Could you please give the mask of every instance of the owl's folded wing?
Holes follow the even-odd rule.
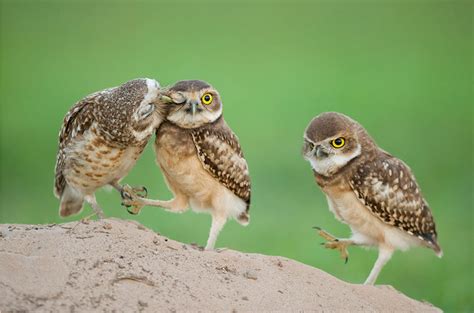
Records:
[[[367,164],[363,164],[355,168],[352,178],[348,182],[358,198],[374,215],[387,224],[397,227],[409,234],[415,236],[431,245],[436,250],[440,250],[437,241],[437,235],[433,218],[428,205],[421,194],[415,179],[407,165],[401,161],[388,155],[386,158]]]
[[[204,168],[223,185],[247,203],[247,209],[250,205],[251,191],[250,179],[247,162],[244,157],[239,144],[238,139],[221,117],[217,122],[197,129],[193,129],[191,133],[197,152],[199,158]]]
[[[59,149],[57,155],[55,170],[55,184],[54,193],[59,198],[62,194],[65,188],[66,182],[62,173],[65,163],[65,154],[64,150],[69,142],[77,136],[83,134],[91,126],[92,122],[91,118],[87,115],[87,109],[94,101],[96,94],[93,94],[76,103],[68,112],[65,117],[59,134]]]

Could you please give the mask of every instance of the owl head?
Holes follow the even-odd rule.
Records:
[[[373,142],[364,129],[360,124],[348,117],[342,114],[334,112],[327,112],[317,116],[310,122],[305,131],[304,136],[303,157],[310,162],[311,166],[317,174],[330,177],[339,171],[353,160],[357,158],[364,152],[373,146]]]
[[[127,96],[136,99],[135,101],[131,101],[132,104],[131,109],[131,124],[133,129],[139,132],[145,130],[148,134],[149,132],[148,128],[156,128],[166,114],[167,105],[161,102],[159,98],[160,85],[156,80],[147,78],[143,79],[135,79],[121,86],[122,89],[126,89]],[[132,94],[136,92],[136,96]]]
[[[183,128],[196,128],[215,121],[222,115],[222,103],[218,92],[210,85],[204,81],[196,80],[179,81],[166,91],[162,93],[161,99],[171,104],[167,118],[171,122]]]
[[[127,82],[117,87],[107,89],[91,95],[95,99],[94,114],[96,119],[103,128],[108,133],[117,140],[128,143],[131,141],[142,141],[152,134],[164,118],[168,105],[161,102],[159,97],[160,85],[155,79],[139,78]]]

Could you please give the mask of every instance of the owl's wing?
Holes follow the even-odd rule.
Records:
[[[247,211],[250,205],[251,191],[250,179],[247,162],[244,157],[236,135],[232,131],[221,117],[219,120],[212,124],[191,130],[192,137],[197,151],[197,154],[204,168],[223,185],[233,192],[237,196],[247,203]]]
[[[428,205],[422,195],[413,175],[407,165],[401,161],[389,155],[385,155],[385,157],[379,160],[365,164],[360,165],[355,169],[349,182],[350,186],[357,196],[374,215],[387,224],[397,227],[409,234],[415,236],[428,243],[438,252],[440,249],[437,243],[437,235],[434,220]]]
[[[57,155],[55,170],[55,184],[54,193],[56,197],[60,198],[64,190],[66,183],[62,172],[64,168],[66,159],[65,150],[69,142],[70,142],[76,137],[83,134],[91,126],[92,120],[88,109],[95,101],[97,93],[89,96],[78,102],[69,110],[64,119],[59,135],[59,149]]]

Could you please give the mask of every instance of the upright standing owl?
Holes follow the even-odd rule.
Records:
[[[159,83],[152,79],[134,79],[118,87],[108,89],[92,94],[75,104],[65,116],[59,136],[59,149],[56,160],[54,193],[60,200],[60,216],[64,217],[81,212],[85,200],[91,205],[99,218],[104,217],[103,212],[97,202],[94,194],[97,189],[106,185],[111,185],[123,194],[130,196],[138,191],[128,186],[122,186],[118,183],[131,169],[144,149],[149,139],[164,118],[167,105],[159,101]]]
[[[440,258],[443,254],[437,240],[437,234],[433,217],[427,203],[423,197],[411,171],[405,163],[379,148],[361,125],[343,114],[335,113],[323,113],[312,120],[305,131],[303,152],[304,158],[310,162],[317,183],[326,195],[330,209],[340,221],[349,225],[353,234],[350,239],[338,239],[319,228],[319,234],[327,240],[326,247],[341,250],[341,256],[347,260],[348,254],[346,248],[351,245],[376,246],[379,250],[379,256],[365,284],[374,284],[382,268],[396,249],[405,250],[413,246],[423,246],[433,249]]]
[[[250,189],[250,181],[247,163],[241,150],[238,139],[226,123],[222,115],[222,103],[218,92],[206,82],[197,80],[179,81],[167,91],[163,93],[172,105],[166,120],[156,132],[155,150],[157,161],[163,173],[168,186],[174,195],[174,199],[167,201],[151,200],[140,198],[124,200],[124,204],[134,206],[136,212],[144,205],[161,207],[176,213],[184,212],[189,207],[198,212],[209,212],[212,216],[212,224],[206,247],[207,251],[213,249],[218,235],[228,218],[233,218],[243,225],[247,225],[249,221]]]

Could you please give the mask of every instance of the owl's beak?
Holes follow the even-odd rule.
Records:
[[[318,158],[324,158],[328,156],[329,155],[325,149],[322,145],[318,145],[317,147],[316,145],[315,152],[315,156]]]
[[[199,105],[199,101],[197,100],[192,100],[188,102],[191,107],[191,112],[193,117],[194,117],[197,110],[197,106]]]

